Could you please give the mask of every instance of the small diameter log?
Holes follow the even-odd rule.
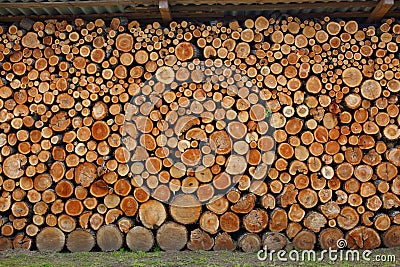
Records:
[[[248,213],[254,208],[255,204],[255,195],[251,194],[247,194],[240,198],[240,199],[235,205],[231,206],[231,210],[236,213],[241,213],[245,214]]]
[[[226,198],[225,196],[216,196],[210,203],[206,204],[207,209],[217,214],[221,214],[225,213],[228,209],[229,207],[229,202]]]
[[[92,250],[95,245],[95,239],[94,234],[90,231],[89,230],[77,229],[72,232],[68,235],[66,245],[68,250],[72,252],[88,252]]]
[[[203,230],[211,234],[216,234],[219,228],[219,220],[218,216],[215,213],[208,211],[204,212],[203,212],[201,216],[199,221],[200,227]]]
[[[54,227],[47,227],[40,231],[36,238],[36,245],[39,251],[50,251],[57,252],[61,251],[64,247],[65,243],[65,236],[63,232],[59,229]]]
[[[102,251],[115,251],[121,248],[122,247],[124,242],[123,235],[118,228],[114,225],[105,225],[101,227],[100,228],[96,234],[96,240],[98,245]]]
[[[146,252],[148,251],[153,247],[154,243],[154,237],[152,232],[144,227],[140,226],[135,226],[130,230],[126,236],[126,242],[128,247],[133,251],[142,251]]]
[[[374,227],[379,231],[386,231],[391,226],[391,222],[390,217],[386,214],[378,214],[374,219]]]
[[[178,251],[184,248],[186,244],[188,239],[188,235],[186,227],[180,224],[173,222],[166,222],[158,229],[156,237],[157,243],[160,247],[162,249],[166,251]]]
[[[26,250],[30,250],[30,249],[32,245],[32,239],[27,236],[23,234],[17,234],[13,241],[13,248],[16,249]]]

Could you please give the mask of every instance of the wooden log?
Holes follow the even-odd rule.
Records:
[[[232,251],[236,249],[237,245],[229,234],[225,232],[221,232],[223,233],[219,233],[215,238],[215,244],[213,248],[214,251],[219,251],[223,250]]]
[[[184,248],[186,244],[188,239],[188,235],[186,227],[180,224],[173,222],[166,222],[158,229],[156,237],[157,243],[160,247],[162,249],[166,251],[178,251]]]
[[[67,238],[66,245],[69,251],[74,252],[87,252],[92,250],[95,245],[95,240],[94,235],[91,231],[81,229],[77,229],[70,233]]]
[[[295,204],[291,205],[287,216],[291,221],[298,222],[302,221],[305,215],[305,210],[301,208],[299,204]]]
[[[3,167],[3,171],[6,176],[12,179],[15,179],[21,177],[24,173],[23,167],[24,169],[24,167],[27,162],[27,158],[25,155],[19,154],[15,154],[8,157],[4,160]]]
[[[226,212],[229,207],[229,203],[225,196],[216,196],[207,204],[206,205],[207,209],[217,214],[222,214]]]
[[[381,95],[382,90],[380,85],[377,81],[373,80],[366,80],[366,81],[362,83],[361,88],[361,90],[360,90],[363,97],[369,100],[373,100],[377,98]]]
[[[211,250],[214,245],[214,239],[208,234],[200,229],[196,229],[192,231],[191,230],[190,238],[189,242],[187,244],[187,248],[191,250]]]
[[[84,187],[89,187],[92,182],[94,181],[97,176],[97,171],[96,167],[93,163],[86,162],[79,164],[75,169],[74,173],[75,179],[75,183],[80,184]]]
[[[154,237],[152,232],[144,227],[140,226],[135,226],[127,233],[126,238],[126,242],[128,247],[133,251],[144,251],[144,252],[148,251],[153,247],[154,243]]]
[[[123,235],[118,228],[114,225],[105,225],[101,227],[100,227],[96,234],[96,242],[102,251],[115,251],[119,249],[123,246],[124,241],[123,239]]]
[[[398,235],[399,226],[397,225],[393,225],[395,226],[392,226],[386,231],[382,237],[382,241],[385,246],[390,248],[393,247],[397,247],[400,245],[397,237]]]
[[[316,192],[313,190],[308,188],[300,191],[299,190],[298,198],[299,202],[306,208],[311,208],[315,206],[317,204],[318,200],[318,196]]]
[[[287,228],[288,222],[288,217],[286,212],[282,209],[275,209],[272,213],[269,222],[269,229],[274,232],[280,232]]]
[[[25,250],[30,250],[30,249],[32,245],[32,239],[27,236],[23,234],[17,234],[14,239],[12,243],[14,249]]]
[[[320,233],[318,239],[320,245],[322,249],[338,249],[338,240],[345,238],[343,232],[339,229],[335,227],[331,228],[329,228],[323,229]]]
[[[202,209],[200,204],[198,200],[192,195],[177,195],[171,203],[170,208],[170,214],[175,221],[182,224],[191,224],[195,223],[199,219]]]
[[[259,235],[252,233],[246,233],[240,237],[238,241],[238,247],[239,247],[245,252],[256,252],[260,250],[261,248],[262,242],[260,237],[259,236]]]
[[[181,62],[189,60],[194,56],[194,49],[192,44],[188,42],[182,42],[178,44],[175,49],[175,54],[178,60],[183,61]]]
[[[314,232],[318,233],[322,230],[321,229],[325,227],[327,223],[327,221],[323,214],[322,214],[318,212],[311,212],[305,217],[304,222],[304,226],[310,230]]]
[[[235,205],[231,206],[231,210],[236,213],[244,213],[244,214],[248,213],[254,208],[255,204],[255,195],[251,194],[247,194],[240,198],[240,199]]]
[[[138,204],[134,197],[130,196],[127,196],[123,198],[120,203],[120,208],[124,215],[129,216],[129,217],[133,216],[137,213],[138,209]]]
[[[211,234],[216,234],[219,228],[219,220],[218,216],[214,213],[209,211],[205,211],[207,212],[203,212],[199,220],[199,224],[201,229]]]
[[[341,210],[340,214],[337,219],[337,224],[338,222],[339,227],[345,230],[349,230],[352,229],[358,224],[359,220],[359,216],[356,210],[348,206],[346,206]]]
[[[119,35],[117,36],[115,44],[117,49],[123,52],[131,52],[131,51],[133,47],[133,43],[134,41],[132,35],[125,33]]]
[[[374,249],[380,246],[381,242],[381,240],[379,234],[372,228],[367,227],[363,226],[358,226],[360,227],[356,227],[350,231],[346,234],[347,247],[350,249]]]
[[[272,232],[267,232],[263,234],[262,238],[262,242],[263,248],[267,248],[269,251],[273,250],[277,251],[280,250],[285,249],[288,243],[288,239],[287,238],[284,234],[280,233]]]
[[[54,227],[47,227],[38,233],[36,240],[36,245],[39,251],[50,251],[57,252],[61,251],[64,247],[65,243],[65,236],[63,232],[59,229]]]
[[[235,232],[239,230],[240,226],[240,220],[238,216],[235,213],[231,212],[225,212],[220,218],[220,226],[222,230],[228,233],[231,232]]]
[[[246,230],[252,233],[258,233],[265,229],[267,227],[268,221],[268,213],[263,210],[259,209],[255,209],[245,216],[243,220],[243,224]],[[271,229],[271,225],[270,223],[270,227]]]
[[[0,239],[0,251],[4,251],[12,249],[13,244],[12,243],[10,239],[6,237],[3,237],[3,235]]]
[[[292,241],[295,248],[301,250],[313,249],[317,240],[315,234],[311,232],[306,230],[303,230],[297,234]]]
[[[154,200],[150,200],[146,202],[141,204],[139,208],[139,218],[143,225],[147,228],[152,229],[160,227],[163,224],[167,217],[167,214],[164,205],[158,201]]]
[[[360,70],[354,67],[350,67],[352,68],[347,68],[342,72],[343,81],[347,86],[351,87],[355,87],[360,85],[362,81],[363,76]]]

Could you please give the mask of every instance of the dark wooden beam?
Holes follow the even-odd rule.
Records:
[[[257,4],[235,5],[226,5],[216,4],[212,5],[180,6],[175,6],[171,7],[172,12],[196,10],[198,12],[209,11],[282,11],[282,13],[286,13],[287,10],[315,9],[323,9],[327,10],[341,8],[372,8],[376,6],[376,2],[372,1],[355,1],[353,2],[339,2],[317,3],[296,3],[274,4]]]
[[[171,21],[172,20],[171,13],[169,6],[168,0],[159,0],[159,8],[162,20],[166,23]]]
[[[75,7],[82,7],[111,6],[121,5],[130,6],[136,6],[140,5],[145,6],[157,6],[159,1],[155,0],[89,0],[85,1],[38,1],[16,2],[18,3],[10,2],[4,2],[0,1],[0,8],[52,8]],[[246,4],[250,5],[254,4],[258,4],[262,5],[267,4],[276,4],[284,2],[293,4],[302,3],[315,4],[316,0],[284,0],[286,1],[278,0],[223,0],[219,1],[211,0],[170,0],[169,5],[173,7],[176,5],[189,5],[193,6],[202,5],[213,5],[217,4],[224,5],[239,5]],[[340,1],[342,6],[350,5],[354,2],[348,1]],[[318,2],[335,2],[331,0],[318,0]],[[365,1],[368,2],[377,2],[375,1]]]
[[[169,0],[171,6],[180,5],[212,5],[216,4],[227,5],[231,5],[252,4],[267,4],[288,3],[305,3],[326,2],[330,2],[333,0],[221,0],[219,1],[213,0]],[[342,0],[341,3],[346,4],[351,3],[351,1]]]
[[[158,3],[153,0],[147,1],[118,0],[97,0],[99,1],[91,0],[87,1],[56,1],[52,2],[46,1],[35,1],[12,3],[14,2],[0,2],[0,8],[52,8],[75,7],[89,7],[106,6],[110,6],[125,5],[123,6],[140,5],[145,4],[150,5]]]
[[[377,22],[381,20],[388,12],[393,6],[394,4],[394,0],[380,0],[369,16],[367,20],[367,23]]]
[[[35,20],[57,19],[62,20],[72,21],[76,18],[81,18],[91,20],[98,18],[101,18],[105,20],[110,20],[115,17],[125,17],[129,19],[138,20],[144,23],[156,21],[161,21],[161,16],[160,11],[157,5],[154,6],[130,8],[130,12],[118,13],[96,14],[86,14],[64,15],[60,14],[48,15],[34,15],[0,16],[0,22],[18,22],[24,18],[28,18]],[[223,9],[212,7],[202,11],[203,8],[198,7],[194,9],[187,6],[176,6],[171,8],[171,15],[176,18],[183,19],[193,19],[199,21],[207,21],[211,19],[244,19],[248,18],[247,12],[242,12],[239,14],[234,16],[226,14]],[[303,19],[314,18],[323,18],[327,16],[334,18],[350,19],[367,18],[371,12],[366,11],[344,12],[327,11],[315,13],[303,13],[298,11],[287,9],[287,12],[282,9],[282,13],[286,13]],[[257,11],[258,14],[268,16],[272,14],[275,10],[260,9],[250,10],[242,6],[234,6],[226,7],[228,10],[235,11],[235,9],[249,11]],[[389,11],[385,16],[392,17],[400,17],[400,11]],[[370,1],[364,1],[360,2],[355,2],[366,6],[377,3],[376,2]]]

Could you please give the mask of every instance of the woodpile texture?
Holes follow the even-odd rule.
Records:
[[[283,16],[201,24],[187,21],[141,25],[137,22],[115,17],[112,21],[75,19],[71,22],[54,20],[36,21],[25,20],[18,24],[0,26],[0,249],[23,249],[85,251],[98,250],[111,251],[126,247],[133,250],[149,251],[156,245],[164,250],[231,250],[256,251],[265,246],[276,251],[289,245],[300,249],[335,248],[337,239],[345,238],[351,249],[368,249],[400,246],[400,128],[399,102],[400,82],[400,25],[393,18],[376,25],[364,26],[353,20],[304,20]]]

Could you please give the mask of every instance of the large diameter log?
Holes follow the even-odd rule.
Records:
[[[287,246],[288,242],[288,241],[287,237],[283,234],[281,233],[271,232],[267,232],[263,234],[262,239],[263,248],[267,248],[269,251],[273,250],[278,251],[283,249]]]
[[[360,226],[353,229],[346,234],[347,247],[350,249],[370,249],[368,250],[374,249],[380,246],[381,242],[380,236],[379,235],[377,231],[372,228],[367,227],[363,226]]]
[[[392,226],[384,233],[384,234],[382,238],[383,243],[385,246],[390,248],[395,247],[399,247],[400,245],[400,240],[399,236],[400,226],[396,225]]]
[[[57,252],[61,251],[64,247],[65,243],[65,236],[63,232],[59,229],[55,227],[47,227],[40,231],[36,238],[36,245],[39,251],[50,251]]]
[[[338,241],[339,240],[344,238],[344,236],[343,232],[339,229],[335,227],[331,228],[329,228],[323,229],[320,233],[318,238],[321,248],[326,250],[331,249],[338,249],[337,245]]]
[[[79,164],[75,169],[74,173],[75,179],[75,183],[80,184],[84,187],[89,187],[92,182],[94,181],[97,176],[97,170],[96,165],[93,164],[93,163],[86,162]]]
[[[259,235],[252,233],[246,233],[239,238],[238,242],[238,246],[245,252],[256,252],[260,250],[262,244],[261,239],[259,236]]]
[[[10,238],[2,236],[1,238],[0,236],[0,251],[4,251],[12,249],[13,247],[12,240],[11,242]]]
[[[204,231],[200,229],[196,229],[190,232],[190,239],[188,243],[187,244],[187,248],[191,250],[211,250],[214,245],[214,240],[209,234]]]
[[[317,240],[315,234],[309,231],[305,230],[303,230],[296,235],[293,240],[293,244],[296,249],[303,250],[308,250],[313,249]]]
[[[144,227],[140,226],[135,226],[130,230],[126,236],[126,242],[128,247],[133,251],[144,251],[144,252],[148,251],[153,247],[154,243],[154,237],[152,232]]]
[[[19,234],[14,238],[13,243],[13,248],[16,249],[26,250],[30,250],[33,242],[31,238],[23,234]]]
[[[186,244],[188,239],[188,235],[186,227],[180,224],[173,222],[166,222],[158,229],[156,237],[157,243],[160,247],[162,249],[166,251],[178,251],[184,248]]]
[[[123,235],[118,228],[114,225],[104,225],[98,230],[96,236],[96,240],[98,245],[102,251],[115,251],[121,248],[122,247],[124,242]]]
[[[215,244],[213,248],[213,250],[217,251],[224,250],[231,251],[235,250],[237,245],[229,234],[225,232],[221,232],[223,233],[219,233],[215,238]]]
[[[93,233],[87,230],[79,229],[72,231],[69,235],[68,234],[66,245],[68,250],[72,252],[87,252],[92,250],[95,245],[95,238]]]

